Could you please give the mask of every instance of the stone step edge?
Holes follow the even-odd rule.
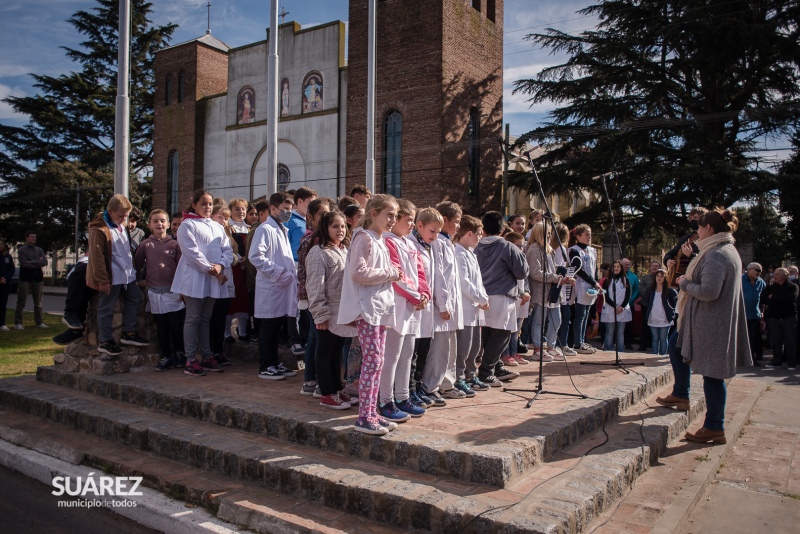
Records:
[[[450,494],[422,485],[380,476],[372,477],[347,469],[337,471],[323,465],[288,461],[279,470],[279,483],[283,492],[302,498],[316,500],[328,506],[404,527],[442,531],[462,528],[471,518],[504,502],[494,503],[478,503],[473,499]],[[612,504],[660,453],[668,441],[688,426],[690,414],[703,411],[702,400],[694,399],[691,413],[673,412],[666,415],[671,421],[665,434],[662,423],[645,431],[649,444],[643,449],[638,443],[633,453],[623,449],[631,449],[631,441],[623,440],[618,443],[623,452],[588,458],[577,472],[586,481],[561,481],[546,494],[537,491],[536,499],[539,505],[521,518],[518,509],[509,513],[497,511],[478,518],[470,524],[470,532],[497,532],[508,527],[520,532],[575,532],[578,525],[588,524],[595,515]],[[213,450],[211,455],[218,463],[210,466],[227,475],[241,477],[243,466],[235,473],[230,472],[230,461],[220,470],[218,465],[230,451]],[[266,475],[255,479],[266,481]],[[183,456],[177,460],[187,461]],[[638,432],[638,423],[633,431]]]
[[[248,411],[226,403],[230,399],[191,399],[138,384],[122,384],[99,377],[66,372],[50,367],[40,367],[37,371],[37,381],[74,389],[107,398],[169,413],[198,419],[308,446],[419,471],[423,473],[490,485],[502,488],[506,487],[536,467],[597,430],[604,418],[613,419],[621,412],[662,388],[673,379],[670,366],[642,368],[648,383],[639,383],[637,378],[596,393],[595,397],[608,400],[610,404],[598,401],[595,405],[574,410],[575,416],[565,424],[553,424],[541,435],[523,439],[506,440],[488,445],[464,445],[445,439],[430,439],[429,435],[398,433],[376,445],[370,438],[349,428],[295,418],[284,418],[258,411]]]
[[[215,487],[196,485],[186,481],[186,469],[164,476],[131,464],[130,455],[140,459],[145,456],[147,465],[169,466],[178,462],[155,456],[78,431],[69,429],[50,421],[41,420],[36,422],[37,428],[20,429],[0,422],[0,450],[3,441],[73,465],[84,465],[110,476],[143,476],[142,486],[158,491],[168,499],[201,506],[216,517],[233,525],[245,526],[250,531],[289,534],[346,534],[346,531],[319,524],[309,519],[300,517],[287,511],[282,496],[275,498],[274,493],[252,483],[241,481],[231,484],[231,478],[223,475],[210,474],[198,468],[193,469],[207,481],[217,477],[221,479]],[[81,447],[76,447],[63,442],[69,434],[80,436]],[[59,439],[54,439],[41,426],[48,428],[59,427]],[[378,531],[385,532],[388,526],[376,523]],[[352,517],[359,522],[370,524],[370,520]],[[45,465],[48,460],[40,460],[38,465]],[[13,461],[7,467],[16,468]],[[50,484],[50,479],[41,481],[46,484]],[[325,507],[332,514],[337,511]],[[4,417],[8,417],[9,412],[5,412]]]

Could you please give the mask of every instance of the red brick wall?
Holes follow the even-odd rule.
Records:
[[[155,64],[156,85],[154,129],[153,208],[167,208],[167,180],[168,158],[171,150],[178,150],[180,159],[179,178],[179,208],[186,207],[193,191],[203,185],[203,144],[205,117],[203,102],[197,102],[205,96],[225,92],[227,87],[227,54],[194,42],[190,42],[178,47],[157,52]],[[173,76],[171,105],[165,106],[166,77],[170,72]],[[185,75],[184,103],[178,103],[178,79],[181,69]]]
[[[440,2],[427,2],[423,0],[384,0],[378,3],[378,15],[376,135],[376,189],[380,192],[382,179],[383,123],[389,110],[398,109],[403,118],[402,184],[404,197],[421,207],[435,204],[444,199],[454,200],[477,215],[488,208],[499,208],[499,146],[494,139],[502,133],[502,37],[503,1],[497,1],[497,25],[471,8],[471,0],[444,0]],[[350,0],[349,27],[346,189],[365,181],[366,132],[367,38],[367,0]],[[482,177],[478,198],[468,197],[466,184],[469,172],[467,157],[466,125],[471,106],[478,106],[482,115],[481,134],[485,142],[482,151]]]

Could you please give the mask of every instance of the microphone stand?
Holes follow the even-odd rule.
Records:
[[[645,362],[625,362],[620,358],[617,337],[619,325],[616,311],[617,301],[617,297],[616,284],[613,279],[614,261],[614,248],[612,245],[611,250],[611,255],[610,286],[613,285],[614,327],[614,337],[615,361],[610,363],[602,362],[591,362],[581,361],[580,365],[596,365],[611,366],[615,367],[626,374],[630,374],[629,366],[644,366]],[[600,177],[603,187],[610,217],[614,236],[616,240],[616,244],[620,254],[620,260],[624,256],[616,225],[606,181],[606,174],[601,174]],[[621,276],[627,276],[623,269]]]
[[[548,227],[546,220],[548,219],[555,236],[557,235],[555,226],[546,197],[544,193],[542,184],[531,159],[530,154],[526,151],[527,158],[533,172],[539,191],[540,197],[545,208],[545,214],[543,218],[544,226],[543,269],[542,292],[542,303],[543,311],[540,324],[539,371],[538,383],[535,390],[525,389],[503,388],[504,392],[514,391],[519,392],[535,392],[534,397],[529,400],[524,408],[530,408],[534,401],[536,401],[540,395],[547,394],[576,397],[585,399],[589,397],[582,393],[569,393],[552,391],[544,389],[543,368],[543,343],[541,343],[545,338],[545,325],[547,321],[549,311],[547,307],[547,263]]]

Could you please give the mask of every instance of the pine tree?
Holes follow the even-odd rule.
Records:
[[[547,123],[523,136],[518,142],[531,141],[548,145],[552,149],[536,162],[546,189],[554,194],[582,189],[600,194],[600,184],[590,178],[612,170],[617,174],[611,188],[612,201],[619,209],[626,234],[634,243],[644,237],[660,237],[664,231],[676,235],[686,232],[686,211],[694,205],[727,206],[746,199],[754,199],[776,189],[777,181],[763,159],[757,144],[767,138],[783,137],[800,116],[798,62],[800,58],[800,7],[796,1],[666,0],[652,3],[635,0],[609,0],[587,7],[578,13],[599,19],[597,28],[573,36],[553,29],[527,36],[534,44],[569,56],[562,64],[544,69],[536,78],[515,81],[515,92],[527,95],[531,104],[552,101],[558,106],[549,116]],[[568,221],[573,223],[606,220],[602,197]],[[532,190],[529,176],[516,176],[516,183]]]
[[[27,227],[36,227],[38,235],[49,234],[51,248],[71,244],[74,219],[69,223],[53,206],[60,205],[62,196],[70,195],[74,215],[74,191],[78,183],[85,188],[91,203],[83,211],[82,224],[85,229],[85,218],[103,206],[103,195],[91,196],[90,191],[106,192],[113,189],[114,133],[118,48],[118,2],[114,0],[97,0],[93,9],[77,11],[68,21],[84,38],[79,48],[64,48],[67,57],[74,61],[81,69],[57,76],[33,75],[38,95],[5,98],[15,111],[28,116],[30,122],[20,127],[0,125],[0,180],[6,184],[0,192],[0,211],[7,215],[0,218],[0,233],[14,241]],[[154,53],[169,43],[176,24],[154,26],[149,19],[153,4],[144,0],[131,0],[130,134],[131,144],[131,197],[135,203],[149,202],[152,149],[154,93]]]

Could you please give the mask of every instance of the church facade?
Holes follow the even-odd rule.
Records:
[[[381,0],[377,15],[376,190],[407,198],[422,207],[447,199],[459,202],[469,213],[499,208],[501,190],[501,154],[498,139],[502,134],[502,66],[503,2],[482,0]],[[232,49],[208,33],[202,37],[164,49],[156,54],[153,205],[173,212],[185,209],[193,191],[204,187],[215,197],[253,199],[266,194],[267,78],[268,39]],[[303,30],[294,22],[279,25],[278,186],[283,190],[307,186],[332,199],[348,193],[353,185],[366,183],[367,0],[350,0],[347,63],[345,59],[346,26],[341,20]]]

